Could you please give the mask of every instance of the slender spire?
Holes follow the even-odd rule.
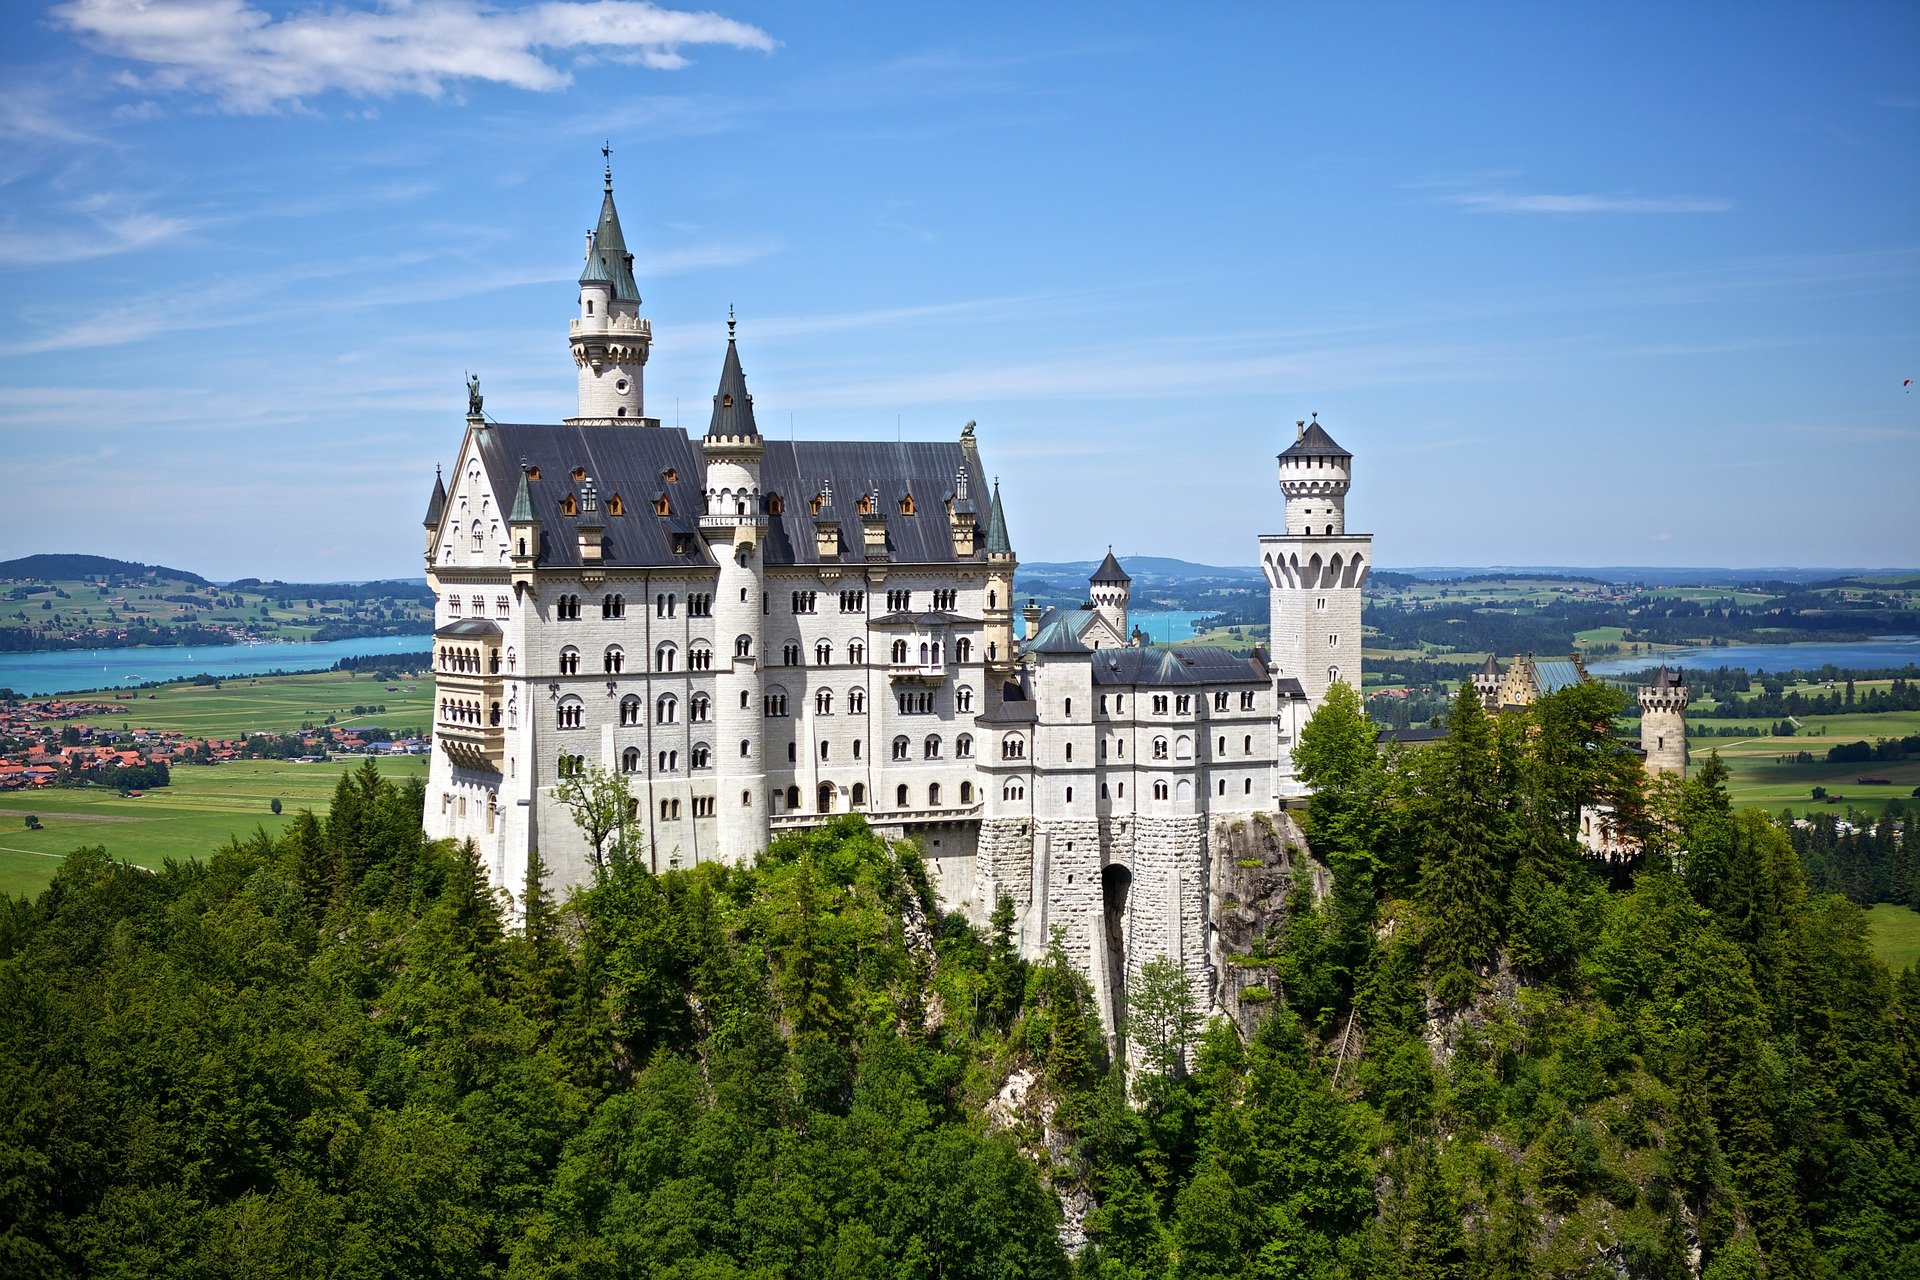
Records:
[[[614,283],[615,300],[640,304],[641,298],[632,270],[633,256],[627,249],[613,196],[610,158],[604,172],[604,186],[602,207],[588,252],[590,261],[581,278],[600,278],[591,259],[599,259],[598,270]],[[603,155],[610,157],[610,145],[603,148]]]
[[[1004,555],[1009,556],[1013,554],[1007,529],[997,476],[995,478],[985,540],[985,549],[988,555]]]
[[[1131,580],[1115,557],[1110,544],[1106,556],[1089,580],[1094,585],[1114,585],[1129,584]]]
[[[610,159],[611,151],[610,140],[605,140],[603,144],[602,152],[604,163],[604,189],[606,193],[610,194],[612,190],[612,179]]]
[[[528,482],[528,466],[524,457],[521,461],[521,476],[509,517],[509,524],[534,523],[535,517],[532,510]]]
[[[707,437],[740,437],[758,439],[760,435],[755,421],[751,396],[747,390],[742,367],[738,355],[735,334],[735,322],[730,306],[728,344],[718,390],[713,399],[713,412]]]
[[[443,481],[440,468],[436,465],[436,481],[424,522],[424,526],[429,529],[436,529],[440,523],[447,501],[447,494]]]

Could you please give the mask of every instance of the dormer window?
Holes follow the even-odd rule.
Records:
[[[665,517],[671,514],[670,500],[667,494],[662,493],[654,499],[653,507],[654,513],[658,516]]]
[[[730,410],[733,406],[733,397],[729,394],[723,394],[722,399],[722,407]]]
[[[811,501],[811,514],[818,516],[824,504],[824,494],[817,494]]]
[[[606,505],[606,513],[613,516],[624,515],[624,504],[620,495],[616,493],[608,498]]]
[[[899,503],[900,514],[911,516],[915,514],[916,509],[913,496],[909,493],[902,496]]]
[[[566,494],[561,501],[560,508],[562,514],[569,516],[578,515],[579,505],[573,494]]]
[[[859,514],[868,515],[873,514],[874,506],[871,494],[863,494],[859,500],[858,505]]]
[[[663,483],[672,484],[677,482],[677,469],[673,468],[668,468],[662,475]]]
[[[526,470],[526,475],[529,480],[533,481],[537,481],[541,479],[541,473],[538,466],[529,466]]]
[[[781,496],[777,493],[770,493],[767,499],[767,510],[769,515],[778,516],[784,514],[784,505]]]
[[[585,467],[578,466],[571,472],[572,478],[575,482],[582,482],[586,479],[587,473]]]

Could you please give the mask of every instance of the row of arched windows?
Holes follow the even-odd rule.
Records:
[[[941,758],[943,746],[942,737],[937,734],[929,734],[923,740],[921,758],[930,760]],[[903,761],[911,759],[912,741],[907,735],[899,735],[892,742],[892,760]],[[973,756],[973,739],[971,735],[962,733],[955,739],[954,752],[956,758],[969,759]]]

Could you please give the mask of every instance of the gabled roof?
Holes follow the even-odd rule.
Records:
[[[987,554],[1013,555],[1001,500],[998,481],[996,477],[991,501],[984,547]]]
[[[751,396],[747,391],[735,339],[730,331],[719,386],[713,400],[713,411],[707,436],[760,438],[754,417]]]
[[[424,521],[424,526],[429,529],[438,529],[447,501],[447,493],[438,467],[436,467],[436,480]]]
[[[1106,557],[1090,578],[1090,582],[1095,585],[1117,584],[1130,584],[1131,579],[1118,562],[1109,547]]]
[[[1336,443],[1316,419],[1302,430],[1295,442],[1279,455],[1282,459],[1289,457],[1335,457],[1351,459],[1352,455]]]
[[[1061,611],[1037,629],[1035,635],[1022,645],[1023,652],[1050,655],[1086,655],[1092,652],[1079,638],[1078,629],[1074,624],[1074,615],[1081,611]]]
[[[1550,694],[1581,683],[1585,677],[1573,661],[1567,660],[1537,660],[1533,661],[1536,685],[1541,694]]]

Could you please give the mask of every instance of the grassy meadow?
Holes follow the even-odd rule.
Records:
[[[65,855],[79,846],[103,845],[114,857],[156,869],[167,860],[202,857],[234,835],[247,835],[258,825],[278,834],[302,807],[323,811],[343,771],[358,767],[360,760],[354,757],[320,765],[251,759],[208,766],[175,766],[171,785],[129,799],[103,788],[0,792],[0,893],[36,893],[47,884]],[[377,757],[382,774],[397,781],[426,774],[426,756]],[[27,831],[24,817],[37,814],[44,830]],[[273,798],[282,800],[283,813],[276,817],[270,810]]]
[[[1920,913],[1904,906],[1882,903],[1867,910],[1870,939],[1875,952],[1889,967],[1897,970],[1909,967],[1920,961]]]
[[[339,726],[378,725],[392,729],[426,728],[431,721],[434,687],[430,676],[379,683],[364,672],[326,672],[283,676],[233,677],[217,687],[184,682],[138,692],[118,720],[110,716],[85,717],[81,722],[102,726],[176,730],[195,736],[236,737],[255,732],[288,733],[306,723],[321,726],[331,714]],[[111,700],[115,691],[61,695],[76,701]],[[383,705],[386,712],[355,715],[351,709],[355,706]]]

